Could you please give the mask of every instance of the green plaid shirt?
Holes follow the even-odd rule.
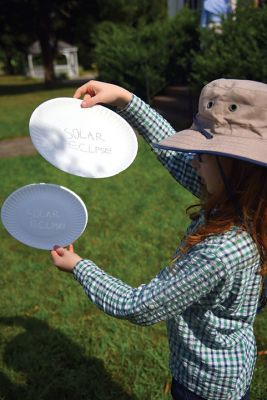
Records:
[[[223,234],[210,236],[192,248],[187,254],[182,256],[173,264],[164,268],[152,281],[134,288],[107,274],[90,260],[83,260],[76,265],[73,272],[76,279],[80,282],[91,301],[107,314],[119,318],[124,318],[135,324],[150,325],[165,320],[167,325],[170,353],[170,370],[175,379],[193,392],[208,400],[238,400],[244,395],[250,384],[256,357],[256,348],[253,330],[253,322],[256,314],[261,278],[257,273],[260,260],[256,246],[249,234],[235,227]],[[164,118],[135,95],[127,108],[120,113],[149,143],[161,162],[179,182],[196,196],[200,196],[201,186],[199,178],[191,165],[193,154],[154,149],[152,144],[174,133],[173,129]],[[198,220],[192,223],[186,233],[192,232],[205,221],[202,213]]]

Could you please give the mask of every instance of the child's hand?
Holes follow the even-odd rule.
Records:
[[[55,246],[53,251],[52,249],[51,253],[52,259],[55,266],[62,271],[67,272],[72,272],[72,271],[75,266],[82,258],[73,251],[73,245],[69,245],[67,250],[67,248],[66,248]]]
[[[125,89],[121,87],[116,85],[98,81],[91,80],[76,90],[74,97],[77,98],[83,97],[83,101],[81,104],[82,108],[90,107],[96,104],[100,103],[112,105],[121,109],[125,108],[132,98],[132,93]]]

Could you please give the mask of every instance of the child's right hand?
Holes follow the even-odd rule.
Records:
[[[90,107],[98,103],[107,104],[117,107],[118,109],[122,109],[126,107],[133,97],[132,93],[125,89],[119,86],[103,82],[92,80],[78,88],[75,93],[73,97],[78,99],[83,96],[83,101],[80,105],[85,108]]]

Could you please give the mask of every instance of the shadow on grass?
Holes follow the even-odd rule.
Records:
[[[85,79],[71,80],[57,81],[54,83],[48,86],[41,82],[25,84],[0,84],[0,95],[24,94],[28,93],[41,91],[48,90],[56,90],[64,88],[73,87],[77,87],[77,88],[87,82],[88,82],[89,78],[83,78]]]
[[[86,357],[83,353],[83,349],[58,330],[52,329],[44,322],[32,317],[12,317],[8,318],[0,318],[1,326],[21,327],[25,330],[13,338],[4,348],[3,360],[7,367],[16,373],[16,383],[10,381],[6,374],[0,373],[0,399],[9,400],[27,399],[49,400],[53,399],[62,400],[129,400],[135,400],[133,396],[128,395],[119,384],[113,381],[105,369],[102,361],[96,358]]]

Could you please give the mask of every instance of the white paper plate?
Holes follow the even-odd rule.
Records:
[[[46,160],[59,169],[74,175],[83,177],[98,178],[110,177],[119,173],[129,167],[136,157],[138,146],[136,135],[130,125],[121,117],[116,113],[105,107],[99,105],[89,108],[80,108],[81,100],[70,98],[57,98],[47,101],[38,106],[34,111],[30,119],[29,128],[31,137],[33,144],[37,150]]]
[[[86,208],[82,200],[73,192],[64,187],[52,184],[40,183],[25,186],[13,192],[5,201],[1,210],[1,217],[3,224],[9,233],[17,240],[29,246],[40,249],[51,250],[55,245],[66,246],[74,242],[83,232],[87,224],[88,217]]]

